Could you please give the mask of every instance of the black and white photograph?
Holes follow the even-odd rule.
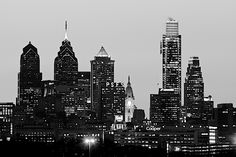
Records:
[[[230,0],[5,0],[0,0],[0,41],[1,45],[0,70],[0,157],[7,157],[177,157],[236,157],[236,32],[236,0]]]

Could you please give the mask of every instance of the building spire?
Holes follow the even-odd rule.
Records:
[[[67,21],[65,21],[65,40],[69,39],[68,38],[67,33]]]
[[[102,45],[101,48],[99,52],[96,56],[99,57],[109,57],[108,53],[106,51]]]
[[[133,91],[131,86],[130,77],[129,75],[128,77],[128,81],[126,89],[126,97],[130,97],[134,99]]]
[[[128,81],[127,85],[130,86],[131,85],[130,80],[130,76],[128,76]]]

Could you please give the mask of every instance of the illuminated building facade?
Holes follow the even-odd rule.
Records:
[[[79,71],[78,74],[78,87],[82,89],[83,90],[84,90],[85,97],[86,101],[86,106],[88,106],[88,107],[91,111],[91,104],[90,89],[90,72],[88,71]]]
[[[80,88],[71,87],[73,88],[68,87],[64,94],[62,95],[61,102],[63,104],[65,113],[66,113],[66,116],[75,115],[82,116],[85,110],[87,110],[90,108],[87,105],[86,101],[86,97],[84,89]]]
[[[164,89],[174,89],[176,93],[180,95],[181,98],[181,35],[179,35],[178,26],[178,22],[175,20],[171,18],[170,17],[166,23],[166,34],[164,34],[161,42],[161,46],[160,51],[162,55],[162,60],[163,86]]]
[[[100,111],[101,120],[104,122],[114,122],[115,118],[115,116],[120,116],[123,120],[124,115],[125,105],[125,91],[124,87],[122,83],[109,83],[109,82],[103,85],[102,84],[101,99],[101,108],[99,109]]]
[[[75,84],[77,83],[78,67],[78,61],[76,57],[70,42],[67,37],[67,23],[66,21],[65,30],[66,30],[65,37],[64,41],[62,41],[62,45],[60,47],[60,51],[58,52],[58,56],[55,58],[54,63],[54,80],[59,81],[59,83],[64,83]]]
[[[91,98],[92,110],[94,110],[99,118],[97,118],[101,120],[101,94],[102,84],[106,85],[107,83],[111,84],[114,83],[114,60],[111,60],[111,58],[103,47],[102,46],[99,52],[91,62]]]
[[[27,142],[44,143],[51,143],[55,142],[55,133],[53,129],[43,128],[45,127],[39,126],[34,125],[32,126],[25,126],[24,128],[18,129],[17,130],[17,137],[15,137],[15,141],[20,142]]]
[[[56,85],[56,87],[55,89],[58,95],[58,96],[60,103],[58,104],[61,104],[66,116],[74,115],[81,116],[84,114],[85,110],[89,110],[90,106],[87,105],[86,92],[84,88],[79,87],[76,85]]]
[[[203,104],[204,98],[204,86],[201,69],[199,62],[199,58],[197,57],[190,57],[188,64],[185,81],[184,86],[184,104],[187,110],[187,116],[190,117],[194,118],[199,120],[201,117],[203,107],[204,103]]]
[[[148,129],[152,127],[148,127],[141,130],[136,129],[135,131],[128,130],[122,131],[120,130],[114,131],[114,143],[116,143],[122,146],[130,145],[135,146],[140,146],[150,148],[163,148],[167,150],[168,152],[173,151],[180,151],[182,147],[186,147],[198,145],[208,145],[209,143],[209,130],[205,128],[186,128],[178,127],[172,126],[174,127],[156,128],[158,130],[154,130]]]
[[[204,125],[207,125],[211,119],[212,121],[214,117],[214,102],[211,95],[210,95],[206,97],[204,97],[202,112],[201,115],[201,120]]]
[[[125,104],[125,122],[131,122],[132,120],[134,111],[136,108],[134,101],[135,100],[133,92],[131,85],[130,79],[130,75],[128,78],[128,81],[125,93],[126,93]]]
[[[179,94],[176,94],[174,90],[175,89],[159,89],[159,94],[151,94],[150,97],[150,120],[158,125],[163,126],[168,126],[179,125],[180,121],[180,99]]]
[[[12,103],[0,103],[0,141],[5,140],[10,140],[11,137],[13,133],[13,110],[14,104]]]

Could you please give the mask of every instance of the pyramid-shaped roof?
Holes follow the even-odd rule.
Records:
[[[27,45],[23,48],[23,52],[27,53],[30,49],[31,49],[36,52],[37,52],[37,48],[33,45],[32,46],[31,41],[29,41],[28,45]]]
[[[103,46],[102,46],[99,52],[96,56],[99,57],[109,57],[108,53],[106,51]]]

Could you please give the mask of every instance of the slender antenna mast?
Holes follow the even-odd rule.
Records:
[[[65,21],[65,39],[67,40],[68,39],[67,32],[67,21]]]

